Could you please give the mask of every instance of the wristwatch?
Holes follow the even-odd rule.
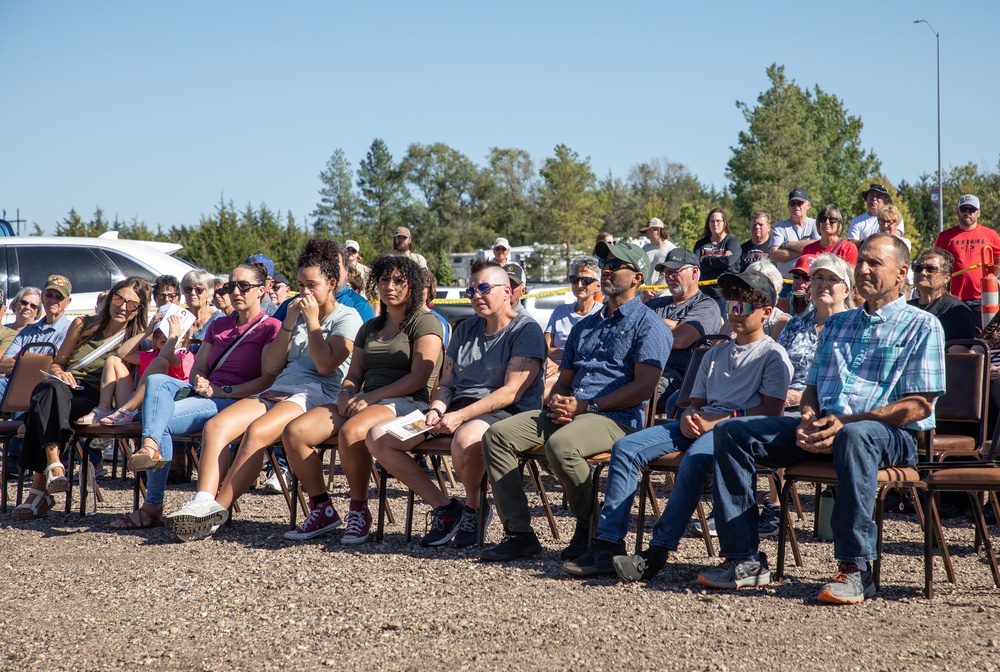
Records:
[[[595,414],[599,413],[599,409],[596,400],[590,400],[587,405],[587,412],[590,413]]]
[[[231,385],[225,385],[222,389],[225,395],[225,399],[229,399],[231,395],[233,389]]]

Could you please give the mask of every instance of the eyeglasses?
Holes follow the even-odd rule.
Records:
[[[39,304],[33,304],[23,299],[19,302],[21,307],[27,307],[36,310],[39,308]]]
[[[664,277],[671,277],[678,274],[683,271],[690,268],[694,268],[694,265],[686,265],[679,268],[675,269],[664,267],[662,273]]]
[[[818,219],[819,223],[840,223],[841,219],[834,217],[825,217],[825,216]]]
[[[740,316],[748,316],[754,312],[752,311],[765,306],[756,306],[749,302],[739,301],[728,301],[727,299],[726,304],[727,313],[732,314],[734,313]]]
[[[922,264],[918,263],[914,263],[912,266],[913,271],[916,273],[920,273],[922,272],[931,275],[938,273],[942,269],[935,265]]]
[[[977,211],[977,210],[978,209],[973,206],[963,206],[959,208],[959,211],[963,213],[973,213]]]
[[[616,272],[624,267],[625,268],[638,273],[638,269],[632,264],[617,258],[598,258],[598,264],[601,269],[607,268],[612,272]]]
[[[178,293],[154,293],[154,300],[162,302],[170,302],[179,297]]]
[[[470,299],[474,298],[477,293],[481,294],[483,296],[489,295],[493,288],[509,286],[504,284],[496,284],[482,283],[475,286],[471,286],[466,289],[465,293]]]
[[[812,277],[812,284],[818,286],[826,285],[827,286],[834,286],[845,281],[836,276],[823,276],[817,275]]]
[[[131,313],[137,310],[140,306],[140,301],[129,300],[117,293],[111,296],[111,303],[117,307],[125,306],[127,312]]]
[[[592,284],[598,281],[598,279],[593,277],[574,275],[570,275],[569,278],[570,283],[573,284],[581,283],[584,287],[588,287]]]
[[[890,225],[895,227],[898,223],[897,221],[889,220],[878,220],[879,225],[882,226]]]
[[[194,293],[200,295],[206,292],[206,288],[197,286],[184,286],[182,289],[185,294],[189,294]]]
[[[252,283],[244,281],[230,281],[222,286],[223,293],[228,294],[235,293],[238,289],[240,293],[245,294],[252,288],[262,287],[265,283]],[[188,291],[186,287],[184,291]]]
[[[793,280],[805,281],[809,281],[810,277],[806,274],[799,272],[793,272],[790,274]]]
[[[507,251],[507,248],[506,248],[502,246],[498,246],[493,248],[494,251]]]
[[[64,296],[60,293],[55,291],[45,291],[43,295],[43,299],[47,301],[61,301],[69,298]]]

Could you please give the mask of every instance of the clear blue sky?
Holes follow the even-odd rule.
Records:
[[[490,146],[525,148],[539,165],[559,142],[590,158],[595,173],[623,176],[635,163],[662,157],[686,164],[705,185],[725,186],[725,165],[744,121],[734,102],[753,102],[766,86],[765,67],[777,61],[798,84],[834,93],[864,122],[863,143],[877,153],[893,183],[936,171],[935,44],[933,33],[913,20],[926,17],[942,34],[943,163],[946,168],[972,161],[995,171],[1000,153],[1000,52],[992,46],[1000,24],[1000,3],[994,2],[652,2],[398,2],[59,2],[0,0],[0,207],[50,231],[74,207],[87,217],[100,205],[110,217],[140,218],[152,227],[195,223],[223,197],[239,206],[264,202],[303,221],[318,201],[319,175],[332,151],[341,146],[356,167],[375,136],[384,138],[397,160],[411,143],[445,142],[482,164]]]

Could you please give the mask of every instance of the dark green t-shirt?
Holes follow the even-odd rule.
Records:
[[[430,312],[420,310],[404,324],[401,332],[387,341],[379,340],[375,325],[377,317],[361,326],[354,344],[362,347],[362,368],[364,372],[362,387],[363,391],[371,391],[392,383],[402,378],[411,372],[413,342],[426,335],[434,335],[443,341],[443,329],[440,321]],[[441,365],[442,359],[439,355],[427,387],[410,394],[415,401],[428,402],[433,385]]]

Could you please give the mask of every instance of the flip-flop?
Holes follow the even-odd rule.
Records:
[[[156,526],[161,522],[162,514],[155,515],[141,508],[139,508],[131,513],[121,516],[110,523],[109,528],[116,530],[130,530],[150,528]]]
[[[170,464],[170,460],[163,458],[156,449],[152,449],[152,455],[143,448],[142,447],[128,459],[128,467],[131,472],[148,471],[156,471],[165,467]]]

